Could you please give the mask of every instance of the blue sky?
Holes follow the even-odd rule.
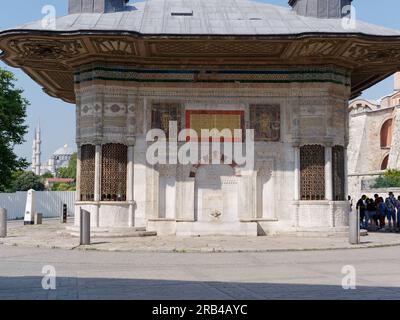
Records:
[[[17,85],[21,88],[25,90],[25,97],[32,103],[28,109],[27,125],[29,126],[29,133],[25,136],[26,141],[24,144],[15,148],[18,155],[31,160],[31,148],[34,129],[40,119],[42,130],[42,161],[47,158],[58,148],[66,143],[75,147],[75,110],[74,105],[65,103],[57,99],[52,98],[43,93],[41,87],[19,70],[11,68],[0,62],[0,67],[8,69],[15,73],[18,79]],[[41,0],[15,1],[3,1],[0,13],[0,29],[2,30],[14,27],[24,23],[40,19],[42,16],[41,10],[44,5],[54,5],[59,16],[66,14],[68,0]],[[378,1],[364,0],[355,0],[354,5],[357,10],[357,18],[366,21],[376,24],[396,29],[400,29],[400,21],[398,17],[400,6],[399,0],[382,0]],[[370,99],[376,99],[390,92],[393,87],[393,78],[388,78],[365,92],[363,96]],[[287,6],[287,0],[260,0],[260,2],[265,2],[278,5]]]

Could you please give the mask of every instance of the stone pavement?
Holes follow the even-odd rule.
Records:
[[[362,239],[362,244],[355,246],[350,245],[347,238],[329,237],[306,237],[288,236],[246,237],[221,236],[215,237],[177,237],[173,236],[134,238],[93,238],[91,246],[79,246],[79,239],[65,232],[65,225],[60,224],[57,220],[44,220],[44,225],[30,226],[24,226],[22,221],[9,222],[8,237],[0,240],[0,244],[4,244],[9,246],[66,249],[132,252],[179,252],[183,253],[196,252],[265,252],[288,251],[303,251],[343,249],[368,248],[390,246],[400,246],[400,234],[390,233],[385,234],[379,233],[372,233]]]
[[[400,271],[399,267],[400,247],[374,248],[368,249],[290,252],[197,253],[146,253],[61,250],[0,246],[0,299],[136,299],[197,300],[208,299],[212,300],[283,299],[400,299]],[[43,266],[54,266],[56,273],[56,290],[48,291],[42,288]],[[342,283],[347,274],[343,272],[345,265],[354,269],[355,290],[343,290]]]

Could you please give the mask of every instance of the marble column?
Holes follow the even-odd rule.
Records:
[[[299,201],[300,199],[300,148],[299,146],[295,146],[294,149],[294,199],[295,201]]]
[[[298,228],[300,225],[299,201],[301,200],[300,187],[300,146],[295,144],[294,149],[294,203],[295,201],[294,208],[294,213],[293,211],[294,216],[293,219],[294,227]]]
[[[94,216],[94,222],[91,224],[99,228],[99,207],[101,199],[101,182],[102,150],[102,145],[98,143],[95,147],[95,176],[94,197],[94,201],[97,203],[95,207],[96,208]]]
[[[81,147],[78,143],[77,150],[77,158],[76,177],[76,187],[75,200],[76,202],[80,202],[81,200]]]
[[[343,200],[347,200],[347,198],[349,194],[348,189],[348,154],[347,147],[345,147],[344,150],[344,195],[345,199]]]
[[[134,227],[134,211],[135,207],[134,196],[134,145],[132,144],[128,146],[127,173],[127,201],[129,205],[129,208],[128,227]]]
[[[331,147],[330,145],[325,147],[325,196],[326,200],[331,201],[333,201],[333,182],[332,161],[332,145]]]

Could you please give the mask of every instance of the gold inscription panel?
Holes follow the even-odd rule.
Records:
[[[243,137],[234,137],[234,129],[244,130],[244,111],[212,111],[194,110],[186,112],[186,127],[192,129],[197,132],[197,137],[187,137],[192,141],[200,141],[207,140],[207,137],[201,139],[201,130],[208,130],[217,129],[219,132],[212,133],[208,139],[212,141],[218,141],[222,140],[227,141],[242,141]],[[223,135],[223,129],[227,134]],[[227,130],[229,130],[229,134]]]

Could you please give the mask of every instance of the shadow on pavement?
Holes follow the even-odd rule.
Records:
[[[345,290],[340,286],[328,285],[261,283],[215,282],[160,280],[123,279],[99,278],[85,278],[57,277],[56,290],[42,290],[42,277],[0,277],[0,300],[13,299],[44,300],[48,299],[71,300],[79,299],[88,300],[97,299],[140,300],[144,299],[159,300],[226,300],[291,299],[321,299],[325,300],[338,299],[343,300],[364,299],[368,300],[385,299],[400,299],[400,289],[395,287],[359,287],[355,290]]]

